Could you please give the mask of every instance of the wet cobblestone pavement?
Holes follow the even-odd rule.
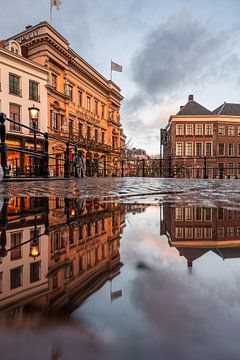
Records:
[[[10,196],[36,196],[40,197],[49,196],[75,197],[84,199],[87,198],[110,199],[123,198],[138,196],[133,201],[140,201],[141,196],[144,196],[143,201],[154,202],[161,200],[170,200],[188,203],[204,202],[210,206],[212,204],[225,204],[228,206],[238,206],[240,203],[240,180],[204,180],[170,179],[148,178],[86,178],[82,179],[59,180],[53,181],[16,182],[0,183],[0,197]]]

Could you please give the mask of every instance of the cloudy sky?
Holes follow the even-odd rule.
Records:
[[[144,148],[150,154],[159,154],[159,129],[166,125],[170,114],[176,113],[181,105],[185,104],[189,94],[194,94],[195,100],[212,110],[225,101],[230,102],[240,102],[240,0],[170,0],[63,0],[59,11],[53,10],[53,26],[68,39],[72,48],[76,51],[107,78],[109,77],[111,59],[124,67],[124,73],[113,72],[113,80],[121,87],[124,98],[121,114],[123,126],[132,146]],[[29,24],[33,25],[44,20],[49,21],[49,0],[41,0],[33,2],[32,0],[9,0],[3,2],[0,14],[1,31],[0,38],[4,39],[23,30]]]

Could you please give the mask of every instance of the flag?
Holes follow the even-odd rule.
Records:
[[[113,62],[112,60],[111,62],[111,71],[123,72],[121,71],[123,71],[123,67],[122,66],[118,64]]]
[[[62,4],[61,0],[51,0],[51,8],[55,6],[58,11],[61,4]]]
[[[120,297],[122,297],[122,290],[118,290],[118,291],[111,292],[111,302],[112,302]]]

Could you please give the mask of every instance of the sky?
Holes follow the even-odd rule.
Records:
[[[127,139],[128,146],[145,149],[149,155],[159,154],[159,129],[166,126],[170,115],[177,113],[180,106],[186,104],[189,94],[193,94],[195,100],[211,110],[225,102],[240,103],[240,0],[234,0],[159,0],[63,0],[59,10],[53,9],[53,26],[67,39],[74,50],[107,78],[110,79],[110,59],[123,66],[123,73],[113,72],[113,81],[121,87],[124,98],[121,108],[121,120]],[[49,0],[7,0],[0,0],[1,7],[0,18],[1,27],[0,39],[4,39],[24,30],[26,25],[34,25],[42,21],[49,21]]]

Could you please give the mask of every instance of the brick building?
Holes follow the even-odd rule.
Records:
[[[211,251],[224,259],[240,257],[240,228],[239,224],[240,214],[239,210],[228,209],[220,208],[180,206],[173,207],[172,204],[165,203],[163,207],[163,218],[161,222],[161,234],[167,236],[170,246],[175,247],[181,256],[185,257],[189,267],[192,267],[194,261]]]
[[[185,106],[181,106],[179,112],[175,115],[170,116],[169,121],[165,129],[166,135],[164,140],[163,165],[163,175],[173,177],[206,178],[240,178],[240,104],[224,103],[212,112],[195,101],[193,95],[189,95],[188,101]]]

